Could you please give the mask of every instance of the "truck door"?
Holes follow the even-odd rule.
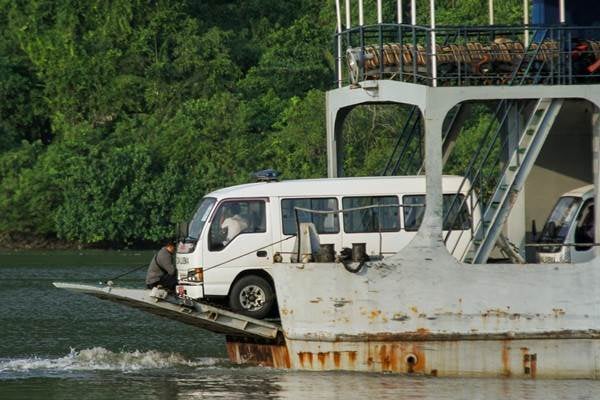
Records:
[[[267,199],[237,199],[225,200],[220,203],[211,220],[207,238],[203,242],[204,290],[206,295],[214,295],[223,296],[228,294],[229,288],[236,276],[245,269],[252,268],[269,268],[272,264],[273,248],[267,245],[272,244],[272,231],[268,218],[271,214],[267,209],[270,205]]]
[[[594,204],[593,199],[587,199],[584,203],[578,213],[574,233],[574,243],[579,244],[571,248],[571,263],[579,263],[588,261],[594,258],[594,246],[590,244],[595,243]]]

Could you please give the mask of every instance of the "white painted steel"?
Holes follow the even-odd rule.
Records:
[[[473,100],[567,98],[586,99],[597,107],[600,103],[600,92],[595,85],[548,85],[480,87],[429,87],[403,82],[379,81],[376,92],[346,88],[329,91],[327,97],[328,128],[328,137],[335,141],[340,131],[336,116],[358,104],[373,102],[410,104],[418,106],[424,116],[427,184],[427,206],[425,218],[417,235],[401,252],[383,262],[371,263],[356,274],[346,271],[342,264],[278,264],[273,271],[284,331],[294,366],[307,369],[320,368],[319,353],[327,366],[339,364],[341,368],[355,370],[384,370],[396,354],[407,358],[407,351],[421,349],[425,359],[422,373],[452,376],[531,376],[531,354],[536,354],[536,377],[599,378],[600,338],[600,259],[580,264],[529,264],[521,265],[499,264],[473,265],[460,263],[450,256],[442,244],[442,164],[441,143],[442,122],[449,110],[462,101]],[[596,110],[594,122],[594,156],[598,159],[600,124]],[[393,370],[408,373],[405,359]],[[307,355],[317,350],[313,363],[306,363]],[[597,160],[594,174],[595,182],[600,181]],[[336,154],[336,166],[344,161]],[[327,351],[334,351],[331,362]]]
[[[376,6],[377,8],[377,20],[379,24],[383,23],[382,4],[382,0],[377,0]]]
[[[336,12],[336,18],[337,26],[336,24],[337,33],[341,33],[342,31],[342,20],[340,6],[340,0],[336,0],[335,2]]]
[[[564,24],[566,21],[565,4],[565,0],[559,0],[559,20],[561,24]]]
[[[417,18],[416,14],[417,10],[416,5],[416,0],[411,0],[411,23],[412,25],[416,25]]]
[[[338,87],[342,88],[343,84],[342,79],[343,79],[342,60],[342,42],[341,35],[339,35],[342,31],[342,19],[340,7],[340,0],[336,0],[335,4],[336,6],[337,28],[338,35],[337,40],[337,79]]]
[[[363,26],[364,24],[364,13],[363,0],[358,0],[359,19],[359,26]]]
[[[489,25],[494,25],[494,0],[488,0],[488,9],[489,21]]]
[[[397,20],[399,24],[402,24],[403,22],[403,5],[402,0],[397,0]]]
[[[430,25],[431,29],[430,38],[431,53],[432,75],[432,86],[435,87],[437,86],[437,58],[436,35],[435,28],[436,24],[435,15],[435,0],[430,0]]]
[[[440,376],[524,376],[522,347],[537,355],[537,377],[595,377],[599,372],[594,360],[600,353],[600,291],[596,290],[600,282],[599,262],[576,265],[513,265],[509,264],[481,265],[461,264],[449,255],[443,246],[432,246],[421,233],[410,245],[391,259],[381,263],[371,263],[357,274],[350,273],[340,264],[282,264],[273,269],[283,328],[292,355],[309,352],[357,351],[356,363],[344,368],[360,370],[382,370],[382,363],[375,344],[419,349],[426,359],[425,374],[435,369]],[[292,362],[297,368],[318,369],[316,362],[311,366],[301,364],[298,358]]]
[[[351,27],[351,9],[350,0],[345,0],[345,9],[346,25],[346,29],[350,29]]]
[[[529,0],[523,0],[523,21],[525,26],[528,27],[529,25]],[[529,40],[530,42],[529,35],[530,33],[528,28],[526,28],[524,32],[524,44],[525,48],[529,48]]]

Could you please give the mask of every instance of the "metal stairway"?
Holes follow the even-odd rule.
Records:
[[[461,257],[465,262],[478,263],[486,262],[501,233],[502,227],[506,221],[512,207],[523,187],[527,177],[533,166],[563,104],[563,99],[540,99],[536,103],[529,119],[519,139],[519,143],[511,153],[510,157],[487,205],[480,220],[474,230],[474,237],[466,254]]]

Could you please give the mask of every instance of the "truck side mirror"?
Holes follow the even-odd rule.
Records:
[[[534,243],[537,239],[537,232],[536,221],[534,220],[532,220],[531,224],[531,228],[532,240]]]
[[[179,222],[176,227],[178,240],[183,240],[188,237],[189,230],[189,226],[188,222]]]

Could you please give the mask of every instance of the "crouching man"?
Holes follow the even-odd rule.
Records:
[[[177,278],[176,269],[173,263],[173,256],[175,249],[175,244],[171,241],[170,241],[156,253],[149,265],[146,277],[146,286],[149,289],[159,286],[169,291],[174,291],[177,284]]]

